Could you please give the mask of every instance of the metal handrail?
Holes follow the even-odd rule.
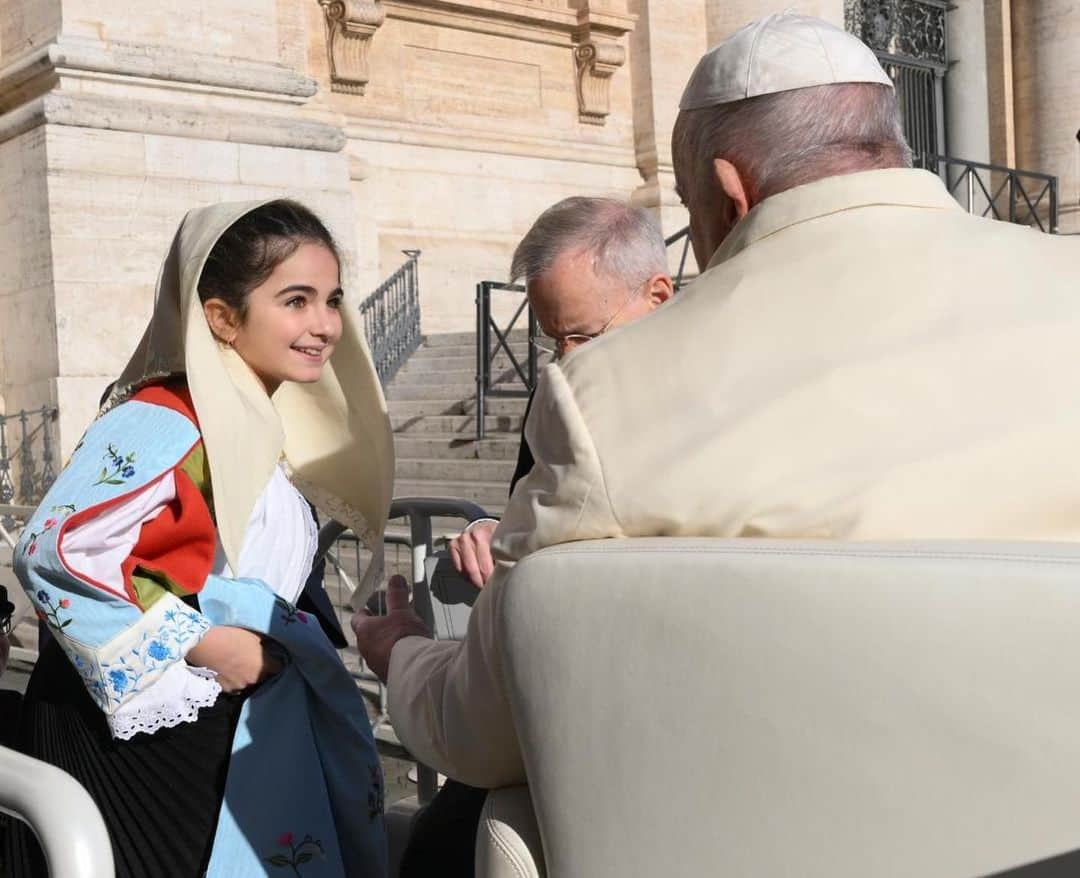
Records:
[[[385,280],[359,306],[364,323],[364,331],[379,378],[383,385],[390,381],[400,368],[421,343],[418,265],[421,250],[403,250],[408,259],[402,266]]]
[[[0,746],[0,811],[26,822],[35,834],[44,853],[50,875],[65,878],[113,878],[115,871],[112,849],[104,821],[97,806],[85,788],[69,774],[54,766]]]
[[[916,156],[915,165],[942,176],[950,193],[969,213],[1013,223],[1038,227],[1042,232],[1058,233],[1058,178],[1053,175],[936,154]],[[960,169],[955,180],[950,181],[950,169]],[[1046,223],[1039,212],[1045,198]],[[1005,194],[1006,205],[999,209],[998,200]],[[986,205],[980,209],[978,203],[980,194]],[[964,199],[957,193],[962,190]]]

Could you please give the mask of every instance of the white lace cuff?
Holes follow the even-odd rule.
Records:
[[[209,669],[191,666],[181,661],[172,665],[152,684],[129,699],[107,718],[113,737],[124,741],[139,733],[151,734],[162,728],[173,727],[181,723],[197,721],[199,708],[213,706],[222,689],[215,679],[216,673]]]

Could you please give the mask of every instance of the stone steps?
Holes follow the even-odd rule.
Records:
[[[395,478],[407,481],[414,480],[430,480],[454,482],[487,482],[508,484],[514,472],[516,460],[506,459],[476,459],[439,457],[429,458],[418,458],[398,457],[396,465]]]
[[[465,369],[409,370],[402,369],[395,378],[392,387],[387,389],[391,392],[404,387],[425,386],[432,384],[449,385],[474,390],[476,386],[475,366]],[[521,380],[514,368],[509,366],[494,370],[492,376],[492,384],[521,384]]]
[[[510,479],[515,469],[527,396],[520,382],[499,384],[496,388],[520,390],[522,395],[488,397],[484,440],[476,442],[475,345],[472,333],[450,333],[428,336],[385,390],[394,435],[396,463],[394,497],[443,497],[469,500],[497,516],[506,505]],[[462,519],[438,518],[433,523],[434,536],[458,534],[466,524]],[[513,353],[524,363],[528,338],[523,330],[512,336]],[[508,357],[502,352],[493,360],[501,376],[514,377]],[[390,523],[388,535],[408,535],[408,527],[401,521]],[[352,564],[356,565],[357,551],[350,548]],[[362,551],[358,554],[363,565],[368,557]],[[409,561],[406,553],[403,572],[407,572]]]
[[[516,461],[519,445],[518,434],[506,435],[493,431],[483,441],[476,441],[474,432],[462,435],[435,433],[413,435],[402,433],[396,436],[394,441],[397,457],[405,459],[428,459],[432,458],[506,460]]]
[[[391,426],[395,433],[401,437],[438,433],[452,442],[448,437],[460,435],[462,438],[475,437],[476,421],[475,415],[447,414],[413,415],[395,412],[395,407],[391,407]],[[516,436],[520,433],[523,423],[523,414],[505,415],[489,415],[485,419],[485,430],[487,435],[511,434]]]
[[[468,347],[475,350],[475,331],[462,331],[429,335],[424,337],[424,346],[428,349],[451,347]],[[510,332],[508,340],[512,343],[527,344],[528,340],[528,329],[520,328]]]
[[[476,398],[461,398],[460,396],[441,399],[388,399],[388,406],[391,417],[400,419],[428,416],[451,416],[472,415],[476,409]],[[527,401],[526,397],[487,397],[485,416],[522,416]],[[401,432],[408,432],[407,426]]]

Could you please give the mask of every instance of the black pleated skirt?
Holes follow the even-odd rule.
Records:
[[[206,869],[223,794],[233,736],[244,696],[221,694],[214,706],[200,710],[198,721],[147,734],[137,734],[128,741],[113,740],[100,709],[94,704],[73,667],[54,641],[47,644],[31,677],[23,704],[16,744],[20,751],[61,768],[79,780],[99,806],[111,839],[118,878],[200,878]],[[0,858],[15,878],[46,878],[45,860],[35,838],[26,825],[14,822],[8,833],[6,857]]]

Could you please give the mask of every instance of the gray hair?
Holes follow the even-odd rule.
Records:
[[[515,249],[511,266],[511,283],[521,279],[528,281],[547,272],[558,258],[566,252],[584,252],[593,256],[593,271],[635,286],[654,274],[667,272],[666,249],[660,227],[649,211],[616,199],[577,196],[564,199],[542,213]]]
[[[712,177],[712,159],[723,158],[731,162],[749,181],[758,199],[831,175],[887,167],[911,167],[911,151],[905,140],[893,89],[880,84],[848,83],[817,86],[765,95],[711,107],[680,112],[673,132],[672,151],[681,186],[699,193]]]

